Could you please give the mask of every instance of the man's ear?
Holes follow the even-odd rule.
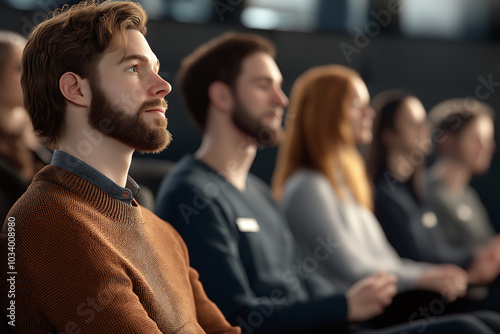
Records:
[[[91,96],[90,87],[87,79],[83,79],[78,75],[72,72],[65,72],[61,77],[59,81],[59,87],[62,94],[68,101],[76,105],[83,107],[90,107],[91,100]]]
[[[215,81],[210,84],[208,91],[208,96],[211,104],[217,109],[223,112],[230,112],[233,108],[234,104],[234,100],[233,95],[230,88],[227,84],[220,81]]]

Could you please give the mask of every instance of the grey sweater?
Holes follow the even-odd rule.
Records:
[[[495,231],[489,218],[486,209],[482,203],[478,194],[471,186],[467,186],[464,190],[462,194],[453,193],[444,185],[430,176],[429,178],[428,193],[429,199],[433,208],[437,215],[439,221],[443,227],[443,230],[448,241],[452,245],[464,247],[477,247],[484,244],[495,235]]]
[[[387,240],[379,223],[372,212],[363,207],[355,201],[345,185],[343,189],[347,199],[343,202],[337,195],[329,180],[322,174],[313,170],[302,169],[295,172],[286,182],[284,190],[283,205],[287,220],[304,256],[304,260],[315,264],[319,272],[334,283],[338,287],[346,290],[353,284],[364,277],[382,270],[393,273],[398,277],[398,288],[399,292],[411,290],[416,288],[416,282],[427,264],[400,258]]]

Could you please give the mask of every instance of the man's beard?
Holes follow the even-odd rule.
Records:
[[[145,110],[155,107],[163,106],[167,110],[167,102],[163,99],[156,99],[143,103],[136,113],[130,115],[115,104],[111,103],[105,95],[102,89],[95,85],[92,86],[92,100],[90,108],[89,121],[90,126],[101,132],[105,135],[115,139],[132,148],[137,151],[145,153],[157,153],[166,148],[171,141],[171,134],[166,128],[168,123],[167,119],[163,117],[154,117],[151,124],[147,124],[143,117]]]
[[[232,115],[232,119],[235,126],[243,132],[254,139],[260,147],[273,147],[278,145],[284,133],[284,132],[281,126],[277,127],[271,127],[265,124],[265,118],[273,115],[276,113],[272,111],[267,112],[259,118],[252,115],[241,103],[237,98],[236,101],[236,105]]]

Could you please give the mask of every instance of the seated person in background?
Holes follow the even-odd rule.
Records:
[[[477,248],[453,246],[449,244],[442,231],[440,221],[430,207],[425,197],[425,183],[426,156],[432,147],[432,143],[425,110],[421,102],[415,97],[392,91],[388,91],[375,96],[373,104],[376,111],[373,133],[373,142],[370,150],[368,168],[375,185],[375,213],[389,241],[401,257],[435,263],[452,263],[468,270],[470,284],[489,284],[497,277],[500,270],[500,261],[498,254],[500,244],[486,243]]]
[[[89,1],[57,12],[31,31],[23,56],[21,81],[27,109],[35,129],[55,151],[51,164],[37,173],[25,194],[13,206],[3,227],[0,242],[2,259],[15,255],[15,262],[2,261],[0,283],[1,293],[0,302],[14,333],[202,333],[240,333],[240,329],[230,326],[216,305],[207,298],[195,270],[189,267],[188,252],[181,238],[170,225],[137,204],[134,196],[138,190],[135,182],[127,175],[133,151],[156,152],[166,147],[170,141],[165,115],[166,105],[164,98],[171,90],[171,86],[158,75],[159,63],[144,37],[147,18],[145,11],[135,2],[99,2]],[[15,298],[8,291],[12,290],[12,280],[15,280]]]
[[[197,152],[182,159],[163,181],[158,194],[156,209],[159,216],[169,221],[180,233],[188,246],[191,263],[198,271],[208,295],[221,309],[232,324],[241,326],[244,333],[290,333],[294,332],[315,333],[325,329],[338,333],[347,331],[347,321],[363,321],[381,313],[390,302],[395,291],[394,276],[386,273],[376,273],[356,283],[344,293],[337,294],[334,286],[315,273],[316,262],[329,256],[331,245],[325,242],[317,251],[317,256],[301,262],[292,236],[284,218],[270,196],[270,188],[249,172],[259,146],[274,146],[282,134],[281,119],[288,101],[281,88],[282,76],[274,60],[275,49],[271,42],[261,37],[247,34],[227,33],[204,44],[183,60],[178,78],[181,93],[190,116],[203,133],[202,143]],[[405,330],[416,333],[418,328],[403,326],[383,333],[398,333]],[[426,333],[439,330],[440,322]],[[447,327],[458,323],[447,320]]]
[[[476,192],[469,184],[472,177],[486,173],[490,166],[492,157],[496,146],[494,140],[494,112],[491,107],[480,101],[468,99],[452,99],[443,102],[434,107],[429,114],[429,118],[436,131],[435,146],[436,160],[429,173],[428,188],[428,197],[442,227],[445,235],[450,244],[463,247],[477,247],[491,241],[496,234],[485,208]]]
[[[23,96],[20,79],[21,75],[21,55],[26,42],[24,37],[16,33],[8,31],[0,31],[0,222],[4,221],[8,212],[17,199],[25,192],[34,175],[50,161],[50,152],[42,147],[34,133],[27,113],[23,104]]]
[[[361,278],[382,270],[398,276],[398,293],[423,289],[395,297],[399,301],[374,322],[378,326],[409,320],[409,315],[419,308],[419,303],[441,298],[441,293],[449,300],[454,300],[464,295],[467,287],[467,273],[456,265],[437,265],[409,260],[400,258],[388,242],[381,227],[372,212],[372,200],[370,184],[363,160],[357,150],[356,145],[371,143],[374,110],[369,106],[369,93],[362,79],[355,71],[339,65],[315,67],[299,77],[293,86],[287,120],[285,141],[279,150],[277,164],[273,179],[273,190],[276,198],[281,199],[287,220],[305,258],[315,258],[316,249],[325,243],[332,246],[327,255],[317,263],[318,271],[344,291],[352,284]]]

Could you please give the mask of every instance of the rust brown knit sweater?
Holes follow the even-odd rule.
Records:
[[[231,327],[215,304],[208,299],[198,278],[197,272],[189,266],[187,249],[182,239],[170,225],[133,201],[133,206],[120,202],[80,177],[54,166],[47,166],[37,174],[28,190],[12,208],[6,221],[2,230],[0,259],[1,267],[0,298],[2,310],[12,324],[12,311],[6,308],[15,300],[15,327],[11,327],[12,333],[145,333],[240,333],[240,327]],[[15,263],[8,266],[9,227],[15,231]],[[13,276],[16,284],[11,285]]]

